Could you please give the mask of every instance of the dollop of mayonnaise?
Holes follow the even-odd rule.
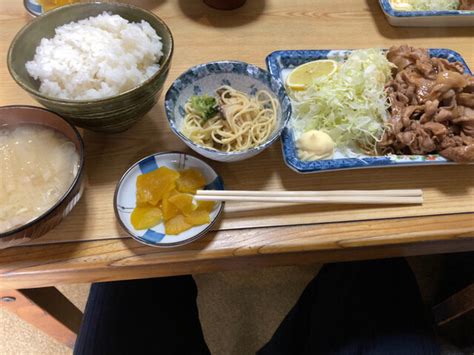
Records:
[[[405,0],[390,0],[390,3],[392,7],[394,10],[403,11],[408,11],[413,10],[413,6],[408,2]]]
[[[302,134],[299,138],[296,143],[298,150],[298,157],[300,160],[309,161],[325,159],[330,158],[333,156],[335,144],[331,137],[324,132],[316,130],[311,130]]]

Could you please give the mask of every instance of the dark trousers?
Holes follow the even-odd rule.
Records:
[[[404,258],[383,260],[327,264],[309,284],[294,307],[285,318],[270,341],[260,350],[259,354],[425,354],[438,354],[439,350],[430,322],[426,315],[415,278]],[[80,333],[76,343],[74,354],[209,354],[200,325],[196,303],[197,289],[191,276],[175,277],[94,284],[91,289]]]

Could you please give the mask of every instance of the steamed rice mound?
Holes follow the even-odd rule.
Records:
[[[33,60],[26,63],[26,68],[30,76],[42,82],[38,91],[48,96],[65,99],[78,100],[99,99],[116,95],[129,90],[149,78],[159,70],[158,62],[162,56],[162,40],[148,22],[132,23],[118,15],[114,15],[105,12],[100,15],[75,22],[71,22],[55,29],[55,35],[52,39],[43,38],[38,46]]]

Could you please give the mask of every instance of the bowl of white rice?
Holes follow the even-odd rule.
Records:
[[[131,5],[119,3],[81,3],[58,8],[35,19],[26,25],[15,37],[8,52],[7,61],[10,73],[16,82],[40,103],[63,117],[73,124],[91,130],[105,132],[119,132],[127,129],[143,116],[156,104],[158,96],[168,75],[173,51],[173,39],[170,30],[162,20],[151,12]]]

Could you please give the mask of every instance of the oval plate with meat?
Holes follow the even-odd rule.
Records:
[[[306,173],[363,168],[454,164],[453,160],[464,163],[471,162],[474,157],[474,124],[473,109],[474,83],[471,71],[460,54],[449,49],[429,49],[425,50],[404,46],[391,48],[392,56],[391,60],[395,65],[393,78],[387,85],[387,94],[392,104],[389,120],[396,120],[397,108],[401,109],[401,101],[405,100],[403,96],[410,96],[412,90],[414,97],[407,97],[411,103],[419,103],[415,100],[423,100],[423,105],[411,105],[407,103],[403,109],[403,116],[398,110],[400,122],[404,115],[423,127],[421,132],[416,127],[385,133],[380,147],[383,154],[375,156],[360,154],[354,158],[337,151],[331,159],[304,161],[298,158],[295,136],[291,123],[284,129],[281,137],[284,160],[290,168],[300,173]],[[329,59],[344,61],[353,50],[283,50],[273,52],[267,56],[266,61],[269,72],[284,81],[291,70],[300,65],[314,60]],[[405,88],[398,96],[399,100],[394,101],[395,94],[390,97],[390,90],[398,85]],[[418,92],[406,84],[418,80],[412,87],[424,89]],[[433,97],[421,97],[423,90],[428,90]],[[439,72],[434,77],[429,65]],[[404,120],[404,124],[410,127],[416,124],[408,125]],[[425,57],[433,58],[427,62]],[[438,153],[444,151],[444,157]],[[428,55],[423,57],[423,51]]]

